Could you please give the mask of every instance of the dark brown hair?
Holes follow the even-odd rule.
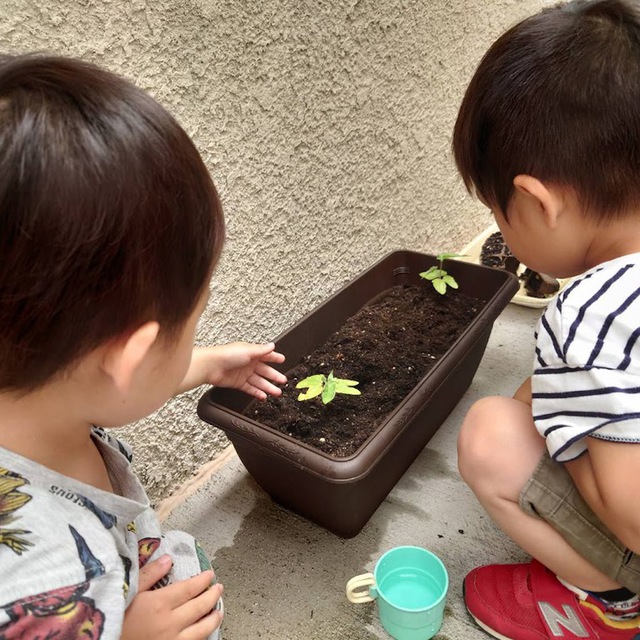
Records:
[[[0,58],[0,389],[27,390],[39,387],[96,347],[151,320],[159,321],[164,335],[175,335],[192,312],[219,256],[224,238],[224,223],[217,193],[202,159],[188,136],[163,107],[131,83],[86,62],[58,57],[31,55]]]
[[[468,87],[459,112],[453,136],[453,151],[458,168],[468,190],[477,194],[505,215],[512,193],[514,176],[527,174],[549,183],[573,189],[587,214],[602,219],[613,218],[640,204],[640,11],[638,3],[630,0],[578,0],[549,8],[517,24],[498,39],[485,54]]]

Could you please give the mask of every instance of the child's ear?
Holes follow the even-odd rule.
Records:
[[[546,185],[538,179],[528,175],[521,174],[516,176],[513,181],[513,185],[520,195],[528,199],[530,203],[539,210],[543,217],[543,222],[553,229],[557,226],[558,220],[563,207],[563,203],[564,199],[561,191],[555,187]]]
[[[102,362],[102,369],[110,377],[117,388],[123,392],[127,392],[130,388],[133,377],[136,371],[140,366],[158,337],[160,327],[157,322],[151,321],[142,325],[132,333],[110,344],[106,348]]]

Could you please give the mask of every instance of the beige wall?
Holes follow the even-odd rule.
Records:
[[[132,79],[164,104],[195,139],[220,191],[228,223],[228,243],[212,285],[212,298],[197,333],[199,343],[270,339],[361,270],[393,248],[434,251],[458,249],[489,222],[486,212],[466,195],[454,171],[450,155],[450,135],[464,87],[486,47],[504,28],[540,7],[542,0],[165,0],[2,0],[0,7],[0,51],[42,50],[83,57]],[[123,431],[135,447],[138,470],[154,501],[165,496],[225,444],[224,436],[196,419],[194,393],[172,401],[152,417]]]

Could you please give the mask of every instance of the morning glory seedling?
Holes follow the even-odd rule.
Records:
[[[437,256],[439,262],[439,266],[432,266],[426,271],[420,273],[419,276],[431,282],[434,288],[439,294],[444,295],[448,286],[454,289],[458,289],[458,283],[443,267],[444,260],[459,257],[464,257],[464,255],[452,253],[442,253]]]
[[[334,399],[336,394],[357,395],[361,395],[360,390],[353,388],[360,383],[357,381],[337,378],[333,376],[333,370],[327,376],[320,374],[313,375],[302,380],[295,387],[299,389],[307,388],[307,390],[299,394],[298,401],[308,400],[321,395],[322,402],[326,405]]]

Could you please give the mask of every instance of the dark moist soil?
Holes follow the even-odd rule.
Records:
[[[353,316],[319,348],[305,358],[302,363],[287,373],[288,384],[284,386],[282,397],[251,404],[244,414],[335,457],[347,457],[355,453],[385,418],[426,374],[476,316],[483,302],[452,289],[442,296],[425,282],[425,286],[405,285],[394,287]],[[296,384],[307,376],[320,373],[327,375],[333,370],[334,376],[358,381],[362,396],[338,395],[329,405],[324,405],[319,397],[303,402],[296,400],[301,390],[295,389]]]

